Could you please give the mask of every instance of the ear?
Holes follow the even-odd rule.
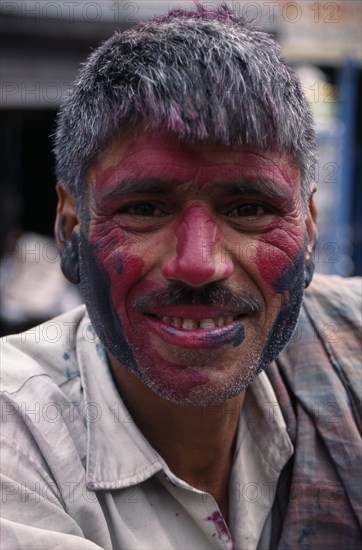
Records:
[[[60,252],[61,264],[61,268],[64,275],[71,283],[78,284],[80,280],[79,271],[79,231],[80,227],[75,208],[74,199],[62,186],[58,184],[56,190],[58,198],[58,202],[56,214],[55,228],[55,236],[57,245]]]
[[[65,248],[66,244],[70,237],[73,230],[79,223],[76,213],[74,199],[60,184],[56,184],[56,191],[58,199],[56,213],[56,217],[54,229],[56,242],[59,249]]]
[[[314,195],[316,188],[313,191],[309,200],[309,205],[307,217],[305,222],[306,226],[307,244],[307,249],[305,259],[305,288],[310,284],[315,268],[313,254],[315,247],[317,243],[317,229],[316,225],[317,217],[317,209],[314,200]]]

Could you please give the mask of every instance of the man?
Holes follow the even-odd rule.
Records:
[[[302,304],[303,294],[313,275],[312,252],[316,237],[313,176],[315,148],[311,116],[300,87],[270,38],[223,6],[212,12],[197,5],[194,11],[177,10],[113,37],[91,55],[59,117],[56,139],[58,205],[56,227],[64,275],[80,287],[86,305],[22,335],[10,337],[5,347],[7,369],[4,374],[3,529],[4,548],[193,548],[356,548],[359,535],[357,376],[358,341],[356,336],[358,293],[355,283],[317,278]],[[299,320],[293,340],[282,354]]]

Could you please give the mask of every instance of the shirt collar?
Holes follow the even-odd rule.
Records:
[[[92,490],[103,489],[121,489],[144,481],[163,468],[158,454],[147,441],[130,416],[113,381],[105,351],[94,330],[86,313],[79,326],[77,333],[77,356],[84,394],[84,406],[83,410],[86,418],[88,437],[86,479],[87,487]]]
[[[294,451],[277,397],[265,371],[259,374],[255,380],[249,387],[246,393],[242,412],[239,430],[239,439],[246,430],[247,429],[263,461],[267,461],[274,470],[279,472]]]

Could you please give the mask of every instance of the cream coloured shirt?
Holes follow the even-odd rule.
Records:
[[[137,549],[204,549],[263,550],[269,547],[271,521],[270,514],[280,471],[294,451],[275,395],[266,373],[261,373],[247,391],[242,411],[235,411],[240,417],[238,437],[229,488],[229,522],[227,526],[213,497],[208,493],[210,481],[205,482],[205,490],[197,490],[174,475],[160,455],[152,448],[128,413],[114,384],[103,347],[96,337],[84,307],[80,307],[22,334],[3,338],[1,362],[1,461],[2,483],[1,510],[1,548],[6,549]]]

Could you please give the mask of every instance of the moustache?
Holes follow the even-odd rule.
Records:
[[[180,283],[172,283],[165,289],[156,291],[149,295],[145,295],[136,299],[133,305],[137,309],[144,310],[167,306],[191,305],[224,307],[239,310],[245,314],[251,314],[260,313],[264,308],[264,304],[262,300],[245,290],[237,291],[231,289],[225,285],[212,282],[200,288],[195,288],[189,287]]]

